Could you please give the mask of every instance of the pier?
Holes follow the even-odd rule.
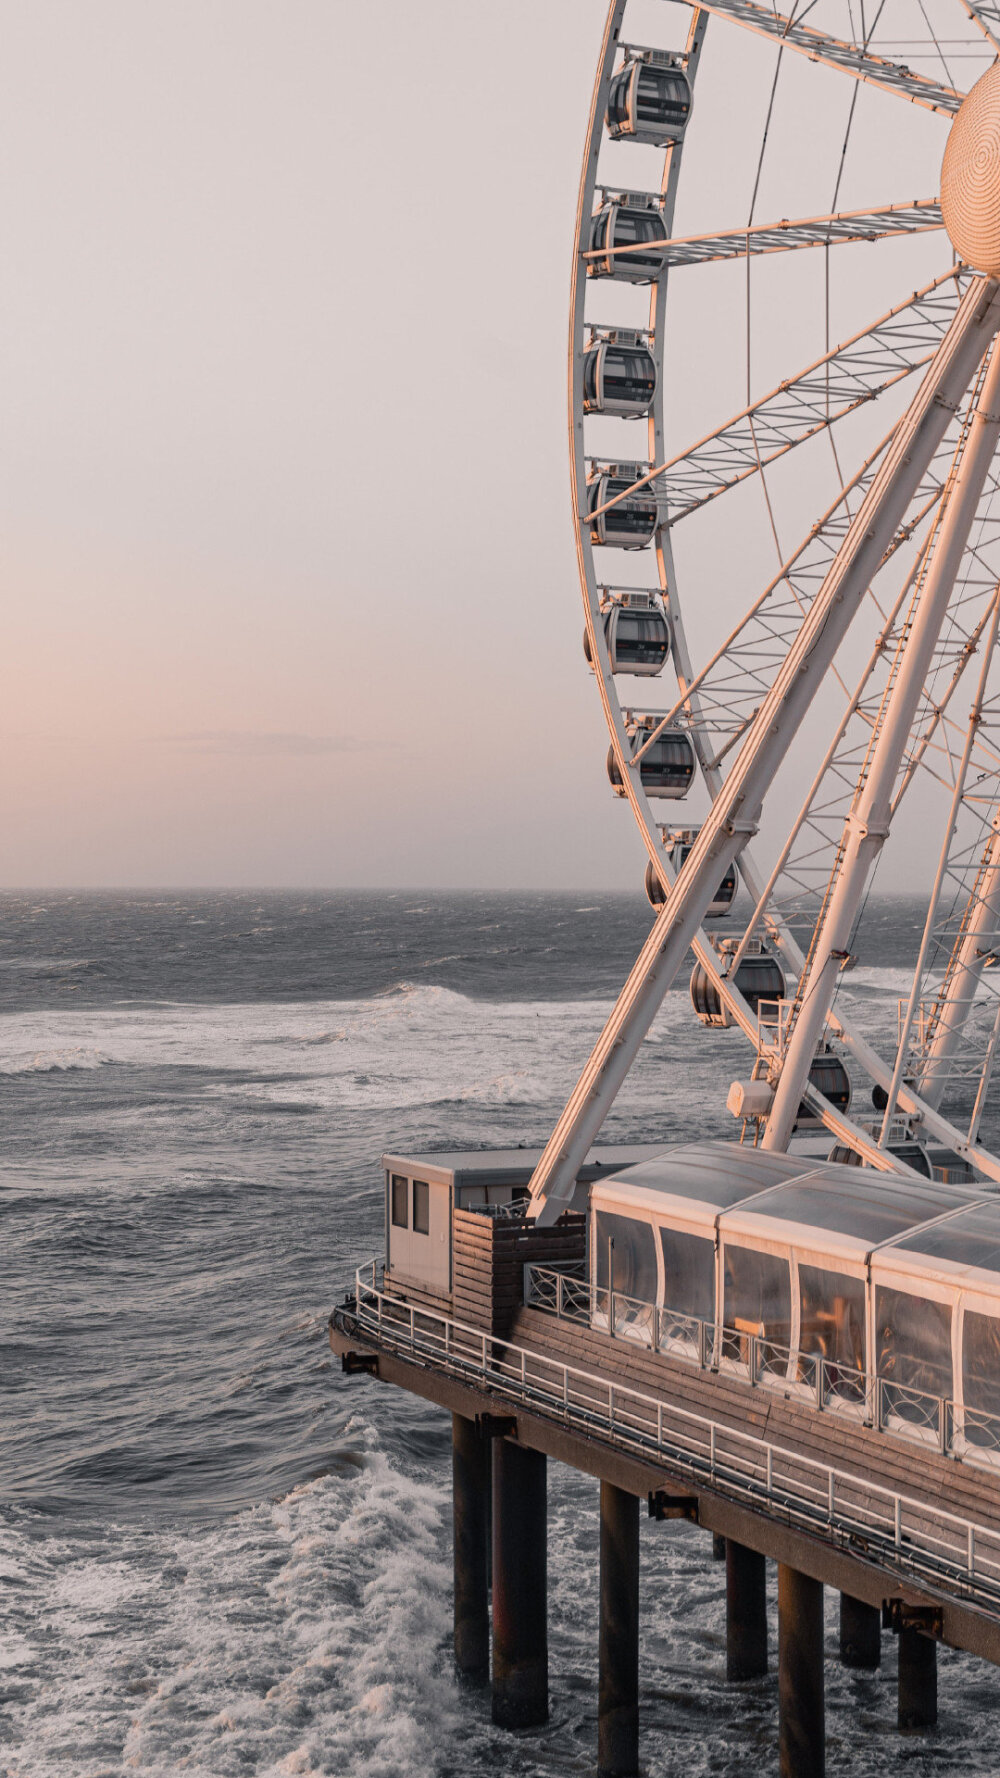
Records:
[[[823,1589],[840,1594],[840,1659],[851,1668],[877,1668],[884,1634],[899,1638],[898,1727],[925,1730],[937,1720],[936,1655],[939,1642],[1000,1663],[1000,1495],[995,1452],[958,1448],[954,1409],[941,1402],[939,1424],[902,1421],[876,1399],[852,1400],[836,1368],[821,1361],[805,1385],[788,1385],[764,1340],[743,1336],[736,1358],[725,1359],[725,1330],[603,1292],[584,1276],[584,1217],[570,1213],[544,1229],[499,1206],[454,1208],[451,1299],[438,1305],[374,1261],[357,1271],[352,1289],[331,1317],[330,1340],[345,1369],[415,1393],[452,1415],[454,1458],[455,1657],[461,1672],[490,1681],[494,1722],[525,1729],[547,1720],[549,1687],[546,1624],[546,1469],[550,1457],[592,1476],[600,1489],[598,1765],[605,1778],[627,1778],[638,1771],[639,1515],[689,1521],[725,1544],[726,1677],[740,1683],[777,1667],[780,1762],[782,1778],[810,1778],[825,1771]],[[778,1623],[767,1624],[765,1562],[778,1563]]]

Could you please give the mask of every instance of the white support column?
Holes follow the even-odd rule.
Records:
[[[973,892],[968,917],[944,982],[941,1001],[936,1009],[934,1028],[919,1086],[921,1095],[937,1108],[945,1090],[953,1058],[977,991],[987,957],[995,955],[1000,935],[1000,817],[997,816]]]
[[[786,1149],[816,1048],[824,1028],[842,960],[848,949],[868,878],[889,831],[894,788],[978,504],[1000,435],[1000,350],[994,350],[957,470],[948,490],[943,518],[878,735],[874,743],[868,770],[845,821],[836,879],[812,947],[810,967],[798,987],[799,1005],[763,1139],[764,1148]]]
[[[1000,323],[1000,286],[993,280],[973,280],[962,298],[947,334],[935,354],[815,600],[745,739],[738,757],[658,917],[533,1175],[529,1213],[542,1222],[554,1221],[572,1197],[577,1174],[632,1063],[724,873],[757,824],[765,794],[808,709],[920,481]]]

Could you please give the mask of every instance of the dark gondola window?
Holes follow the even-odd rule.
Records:
[[[619,532],[646,536],[655,524],[657,513],[655,498],[641,491],[632,498],[624,500],[604,515],[607,526]],[[599,504],[625,492],[634,485],[622,479],[612,478],[607,482],[604,498]]]
[[[605,354],[603,372],[603,402],[623,400],[630,403],[651,403],[655,392],[656,380],[655,364],[650,353],[644,349],[634,349],[609,346]],[[596,399],[596,358],[595,354],[595,395],[591,398]],[[589,379],[591,361],[588,362],[587,370]]]
[[[653,125],[665,124],[677,126],[684,124],[689,110],[689,90],[686,79],[679,73],[642,67],[638,77],[635,102],[637,123]]]
[[[621,611],[618,618],[615,636],[615,652],[619,662],[634,662],[645,664],[652,662],[663,663],[667,657],[669,642],[669,635],[666,623],[662,618]]]
[[[408,1204],[408,1181],[406,1177],[393,1175],[391,1181],[391,1220],[394,1227],[405,1228],[409,1227]]]
[[[414,1180],[413,1185],[413,1232],[425,1235],[429,1235],[429,1185],[425,1182]]]

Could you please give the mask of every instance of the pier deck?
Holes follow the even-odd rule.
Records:
[[[649,1500],[658,1516],[683,1516],[900,1619],[919,1621],[925,1633],[1000,1663],[1000,1470],[978,1461],[957,1460],[935,1450],[931,1434],[900,1436],[865,1424],[859,1407],[831,1402],[822,1411],[772,1378],[755,1385],[734,1372],[651,1350],[642,1344],[530,1306],[516,1307],[505,1338],[385,1290],[373,1268],[358,1274],[354,1295],[331,1317],[331,1344],[345,1359],[471,1420],[491,1415],[508,1437]]]

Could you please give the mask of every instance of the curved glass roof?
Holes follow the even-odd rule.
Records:
[[[698,1203],[723,1214],[722,1227],[740,1212],[835,1232],[872,1248],[955,1210],[990,1207],[975,1187],[943,1184],[917,1176],[812,1160],[795,1154],[765,1151],[722,1140],[679,1146],[603,1180],[600,1189],[605,1196],[620,1187],[623,1196],[636,1188]],[[1000,1197],[990,1226],[1000,1244]],[[943,1225],[956,1230],[962,1217]]]
[[[1000,1195],[982,1198],[973,1205],[931,1227],[915,1231],[896,1243],[896,1247],[952,1263],[1000,1274]]]

